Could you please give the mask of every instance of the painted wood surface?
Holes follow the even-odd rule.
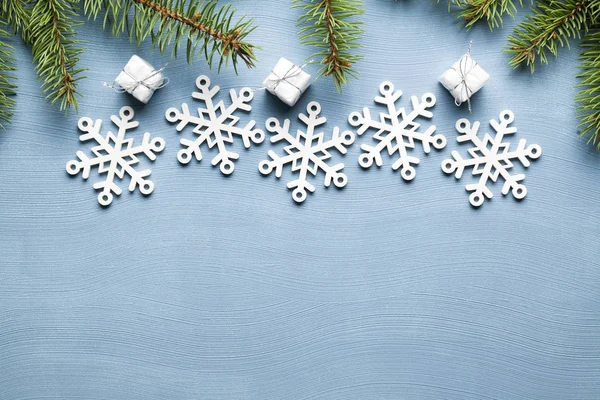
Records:
[[[414,182],[405,184],[385,157],[382,169],[363,170],[357,163],[361,143],[370,143],[369,137],[360,137],[343,158],[349,180],[346,189],[324,188],[319,177],[316,191],[301,207],[293,202],[283,179],[261,176],[257,167],[272,147],[267,142],[246,151],[239,142],[233,148],[241,154],[233,175],[226,178],[207,159],[183,167],[176,160],[180,137],[163,116],[166,108],[190,101],[196,76],[206,74],[224,89],[259,85],[281,55],[301,63],[312,51],[297,44],[295,21],[299,11],[290,9],[288,0],[236,0],[236,8],[255,17],[259,27],[250,38],[263,47],[257,69],[217,75],[199,62],[191,65],[111,37],[95,22],[78,29],[87,41],[81,64],[88,68],[79,115],[107,119],[123,105],[133,105],[141,127],[133,133],[139,140],[145,131],[164,138],[168,145],[151,166],[156,189],[150,197],[125,192],[106,210],[98,205],[92,184],[66,174],[65,165],[83,145],[78,142],[77,115],[50,109],[40,93],[28,49],[14,39],[19,61],[19,104],[12,127],[0,136],[0,399],[262,399],[600,399],[600,157],[577,136],[574,102],[577,46],[531,76],[527,70],[511,71],[501,50],[514,22],[507,19],[505,29],[489,33],[483,25],[466,34],[440,4],[424,1],[366,1],[364,59],[357,67],[362,77],[338,94],[326,78],[312,85],[293,110],[263,91],[255,96],[252,113],[241,118],[264,123],[268,117],[289,118],[298,127],[296,116],[312,100],[320,101],[329,127],[349,128],[347,114],[372,105],[380,82],[388,79],[405,92],[403,104],[409,106],[409,96],[432,91],[438,98],[432,121],[448,138],[447,148],[422,157]],[[456,142],[455,121],[468,115],[435,80],[462,55],[469,39],[474,41],[473,55],[493,78],[474,98],[472,120],[486,121],[508,108],[515,112],[516,138],[541,145],[545,154],[527,170],[528,197],[520,202],[500,195],[501,185],[494,185],[495,198],[478,209],[471,208],[464,186],[471,177],[457,181],[439,168],[452,150],[467,151]],[[159,66],[166,63],[171,82],[144,107],[101,86],[102,81],[111,81],[134,52]]]

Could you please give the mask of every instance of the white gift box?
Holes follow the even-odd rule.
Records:
[[[262,84],[269,92],[273,94],[290,107],[295,105],[295,104],[310,84],[310,80],[311,76],[307,73],[303,71],[301,67],[284,58],[280,58],[275,67]]]
[[[155,90],[163,86],[165,78],[163,76],[161,71],[157,71],[152,65],[137,55],[133,55],[128,62],[121,73],[117,77],[115,81],[121,88],[135,97],[136,99],[145,104],[150,100]]]
[[[469,54],[465,54],[445,72],[439,77],[439,81],[451,94],[455,99],[455,103],[458,105],[468,101],[473,94],[480,90],[489,79],[490,75],[480,66],[475,61]]]

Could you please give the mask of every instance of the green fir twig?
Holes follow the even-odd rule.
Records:
[[[210,68],[216,55],[218,56],[218,69],[231,63],[237,73],[237,66],[240,61],[250,68],[255,65],[256,57],[254,53],[255,46],[246,41],[246,37],[255,29],[253,21],[244,17],[234,21],[235,11],[229,4],[219,8],[217,0],[202,1],[192,0],[84,0],[84,12],[89,17],[95,19],[101,10],[105,10],[104,27],[112,24],[112,33],[117,36],[128,30],[130,38],[139,46],[149,35],[154,46],[163,52],[171,45],[172,55],[176,55],[185,42],[187,60],[191,63],[197,52],[204,55]]]
[[[78,5],[78,0],[38,0],[31,11],[30,25],[28,29],[32,46],[32,51],[37,73],[42,82],[42,90],[47,93],[46,98],[53,104],[60,103],[60,110],[67,110],[70,106],[77,110],[77,95],[76,82],[82,78],[80,75],[85,69],[78,68],[79,56],[84,50],[76,45],[81,42],[75,39],[75,27],[82,24],[76,20],[77,15],[74,8]]]
[[[357,78],[357,74],[353,69],[353,64],[362,59],[361,55],[357,54],[355,50],[361,47],[360,40],[363,33],[361,21],[355,19],[364,12],[364,5],[362,0],[294,0],[294,6],[303,9],[304,13],[299,18],[299,23],[302,27],[299,31],[300,40],[303,45],[316,47],[320,49],[309,58],[318,58],[322,65],[317,76],[332,76],[337,90],[341,92],[343,85],[347,84],[349,77]]]
[[[12,72],[15,71],[14,56],[12,48],[9,44],[4,41],[0,40],[0,130],[5,130],[5,124],[11,122],[15,105],[15,101],[12,97],[15,93],[16,85],[12,82],[15,78]],[[10,36],[9,32],[0,28],[0,38]],[[6,25],[7,21],[0,21],[0,25]]]
[[[29,24],[31,7],[30,6],[30,0],[0,0],[0,15],[4,20],[6,25],[9,25],[16,33],[20,33],[25,41],[29,41],[28,28]]]
[[[589,5],[591,0],[567,0],[563,1],[549,0],[538,1],[537,6],[533,8],[533,15],[526,18],[514,31],[509,37],[506,52],[511,54],[510,66],[517,67],[525,63],[533,73],[535,69],[536,61],[539,56],[539,63],[548,64],[548,53],[557,56],[559,47],[570,47],[569,39],[580,38],[582,31],[586,32],[594,22]]]
[[[517,12],[517,4],[523,8],[523,0],[448,0],[448,10],[457,9],[456,15],[463,20],[467,29],[471,29],[475,25],[482,20],[486,21],[490,30],[503,27],[503,21],[502,17],[506,15],[513,17]]]
[[[514,0],[472,0],[467,2],[464,8],[459,14],[460,17],[464,18],[467,28],[469,29],[480,20],[485,19],[487,22],[490,30],[497,28],[501,28],[503,25],[503,21],[502,17],[505,15],[512,17],[517,13],[517,7]],[[519,0],[518,3],[520,7],[523,7],[523,1]]]
[[[582,72],[577,76],[582,80],[578,86],[580,89],[576,96],[576,100],[578,104],[578,112],[580,120],[579,128],[581,129],[580,136],[589,136],[588,143],[594,143],[599,151],[600,149],[600,27],[596,27],[593,31],[588,32],[583,39],[582,46],[583,50],[581,54],[582,63],[580,67]]]

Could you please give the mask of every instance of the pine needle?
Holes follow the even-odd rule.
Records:
[[[582,31],[586,32],[595,21],[591,11],[590,0],[566,0],[562,1],[550,0],[538,1],[537,6],[533,8],[533,15],[526,18],[514,31],[509,37],[506,52],[512,54],[510,65],[516,67],[525,64],[530,67],[531,72],[534,72],[537,58],[543,65],[548,63],[548,53],[557,56],[559,47],[569,47],[569,39],[580,38]]]
[[[464,18],[467,29],[469,29],[480,20],[484,19],[487,21],[489,29],[499,28],[503,26],[503,22],[502,17],[505,15],[512,17],[517,13],[517,8],[514,1],[510,0],[472,0],[465,3],[464,10],[459,13],[460,17]],[[519,0],[518,2],[521,7],[523,7],[523,1]]]
[[[15,105],[15,101],[12,97],[15,93],[16,84],[12,83],[15,78],[11,72],[15,70],[14,57],[12,47],[0,39],[0,130],[5,130],[5,123],[10,123],[12,118]],[[10,36],[9,32],[3,29],[0,29],[0,38]],[[0,21],[0,25],[6,25],[6,21]]]
[[[503,27],[503,21],[502,17],[505,15],[512,17],[517,13],[517,7],[514,0],[448,0],[448,10],[451,11],[453,7],[459,10],[456,13],[457,17],[463,19],[466,27],[470,29],[481,20],[486,20],[490,30]],[[519,7],[523,7],[523,0],[518,0]],[[441,1],[437,0],[438,4]]]
[[[254,51],[257,47],[244,40],[255,28],[252,20],[244,17],[234,22],[235,11],[229,4],[219,8],[217,0],[200,1],[195,0],[84,0],[84,12],[90,18],[95,19],[101,10],[105,10],[104,27],[112,25],[112,34],[118,36],[127,30],[131,39],[139,46],[149,35],[154,46],[164,53],[170,45],[172,54],[174,57],[184,44],[188,63],[202,54],[211,68],[216,55],[218,59],[218,70],[231,63],[237,73],[237,66],[240,61],[250,68],[254,66],[256,59]]]
[[[355,18],[364,13],[363,0],[294,0],[294,6],[303,9],[304,13],[299,18],[299,25],[303,26],[299,31],[300,40],[303,45],[316,47],[322,49],[313,54],[310,58],[319,58],[322,65],[317,76],[332,76],[337,90],[341,92],[342,86],[348,83],[349,77],[357,78],[357,74],[353,69],[353,64],[363,58],[361,55],[355,54],[355,50],[361,47],[359,42],[364,32],[361,27],[362,23]]]
[[[32,51],[37,73],[42,82],[42,90],[47,93],[46,98],[53,104],[60,103],[60,110],[67,110],[70,106],[77,110],[77,96],[76,82],[81,78],[79,74],[85,70],[76,67],[83,49],[75,46],[81,41],[74,39],[76,33],[73,28],[82,24],[75,19],[77,15],[74,9],[78,4],[78,0],[38,0],[31,11],[30,25],[28,30],[32,46]]]
[[[0,0],[0,15],[5,21],[5,25],[11,26],[14,31],[20,33],[25,41],[29,41],[28,31],[27,28],[29,24],[30,14],[30,0]]]
[[[600,149],[600,27],[595,27],[592,31],[588,32],[584,37],[581,45],[583,49],[581,56],[582,63],[580,67],[582,71],[578,76],[581,80],[579,85],[580,89],[576,96],[576,100],[578,103],[578,111],[580,122],[578,126],[581,130],[580,135],[585,136],[589,135],[588,143],[594,143],[599,151]]]

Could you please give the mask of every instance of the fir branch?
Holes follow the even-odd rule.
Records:
[[[25,41],[29,41],[28,28],[31,10],[30,6],[30,0],[2,0],[0,3],[0,16],[5,19],[5,25],[11,26],[14,31],[20,33]]]
[[[502,16],[507,15],[513,18],[517,11],[517,7],[514,0],[447,0],[448,6],[448,10],[457,9],[456,14],[458,18],[462,18],[467,29],[471,29],[477,22],[486,19],[489,29],[500,28],[503,26],[503,21]],[[520,7],[523,7],[523,0],[517,0]],[[438,3],[442,0],[437,0]]]
[[[589,3],[597,0],[566,0],[562,1],[552,0],[540,0],[537,6],[533,8],[534,15],[526,18],[514,31],[508,38],[508,47],[505,51],[511,54],[510,66],[517,67],[525,63],[534,72],[536,59],[538,56],[540,62],[544,64],[548,63],[547,51],[557,57],[559,47],[569,47],[569,38],[581,38],[581,32],[587,32],[596,20]]]
[[[468,30],[469,29],[480,20],[485,19],[487,22],[490,30],[502,27],[503,23],[502,17],[505,15],[512,17],[516,14],[517,8],[514,0],[470,0],[466,2],[462,1],[464,3],[463,10],[458,13],[459,17],[461,17],[465,20],[465,24]],[[523,0],[518,0],[518,4],[523,8]]]
[[[577,76],[582,80],[578,86],[580,89],[576,96],[576,101],[579,103],[577,108],[579,116],[580,122],[578,126],[581,130],[580,135],[583,136],[589,135],[588,143],[594,143],[599,151],[600,149],[600,27],[596,26],[594,29],[585,35],[581,45],[583,49],[581,56],[582,61],[581,66],[582,72]]]
[[[87,16],[95,19],[101,10],[105,9],[104,28],[111,22],[113,35],[118,36],[126,30],[138,46],[150,35],[153,45],[163,52],[171,45],[174,57],[184,41],[186,45],[186,54],[188,62],[192,62],[198,49],[202,52],[210,68],[216,54],[219,58],[218,69],[231,62],[237,73],[237,65],[240,60],[249,68],[253,67],[256,60],[254,52],[256,47],[244,40],[255,28],[252,20],[244,17],[233,23],[235,10],[229,5],[217,8],[218,0],[199,1],[173,0],[84,0],[84,11]]]
[[[43,81],[42,90],[48,93],[46,97],[53,104],[60,101],[60,109],[65,110],[71,106],[77,111],[77,96],[76,82],[82,78],[77,76],[84,70],[77,68],[78,56],[82,53],[83,49],[75,47],[80,41],[74,39],[76,33],[73,28],[82,24],[75,19],[76,15],[74,7],[78,4],[78,0],[38,0],[31,12],[29,33],[31,37],[33,58],[36,64],[36,71],[39,77]]]
[[[299,31],[300,40],[303,45],[312,46],[322,49],[310,57],[320,57],[322,65],[317,76],[332,76],[337,89],[341,92],[343,85],[347,84],[349,76],[357,78],[357,74],[352,68],[354,63],[363,58],[353,51],[361,46],[359,42],[363,32],[361,28],[362,22],[354,19],[364,12],[363,0],[294,0],[293,5],[303,9],[304,13],[299,18],[299,25],[305,25]]]
[[[15,93],[16,85],[12,82],[15,78],[11,71],[15,71],[14,62],[14,54],[11,46],[5,42],[0,40],[0,130],[5,130],[3,123],[10,123],[13,115],[12,112],[15,106],[15,101],[12,97]],[[0,37],[7,37],[11,34],[5,30],[0,28]],[[0,21],[0,25],[7,25],[6,21]]]

